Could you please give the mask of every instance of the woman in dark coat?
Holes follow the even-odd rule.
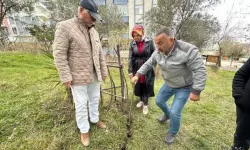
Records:
[[[232,91],[236,106],[236,118],[237,116],[236,123],[236,131],[234,137],[234,144],[232,148],[232,150],[249,150],[250,138],[250,57],[247,61],[236,73],[233,80]]]
[[[139,68],[150,58],[152,54],[155,50],[155,46],[153,41],[152,39],[148,37],[144,37],[144,28],[140,25],[136,25],[133,29],[131,33],[133,38],[133,40],[130,44],[129,53],[129,68],[128,70],[130,79],[134,76]],[[154,86],[155,74],[153,69],[151,69],[145,75],[140,77],[140,78],[136,84],[134,90],[134,94],[139,97],[140,97],[140,101],[136,106],[139,108],[143,107],[143,114],[147,114],[148,112],[148,98],[154,96]]]

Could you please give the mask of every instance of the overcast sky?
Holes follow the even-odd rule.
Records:
[[[229,13],[233,7],[233,15],[232,24],[235,23],[239,22],[239,21],[243,23],[244,24],[250,23],[250,0],[221,0],[221,4],[217,5],[212,11],[213,15],[217,17],[221,23],[225,23],[226,20],[230,13]]]
[[[248,43],[249,42],[245,37],[244,35],[249,35],[248,31],[247,33],[246,30],[248,24],[249,26],[250,22],[250,0],[221,0],[221,3],[212,9],[211,12],[213,15],[217,17],[222,27],[222,31],[223,30],[227,21],[227,19],[228,17],[229,19],[231,10],[232,10],[232,18],[228,29],[233,29],[232,32],[230,32],[232,36],[233,36],[239,41]]]

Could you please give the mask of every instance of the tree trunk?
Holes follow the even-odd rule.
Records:
[[[222,48],[221,48],[219,43],[218,42],[219,48],[219,54],[218,67],[221,67],[221,63],[222,53]]]
[[[234,59],[234,55],[231,56],[231,60],[230,67],[231,67]]]

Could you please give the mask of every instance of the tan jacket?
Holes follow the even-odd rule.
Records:
[[[102,81],[102,78],[107,76],[107,71],[105,59],[103,55],[103,51],[99,37],[99,35],[96,30],[92,28],[88,30],[83,23],[78,20],[76,16],[74,18],[64,21],[58,23],[56,27],[55,37],[53,45],[53,51],[54,61],[57,69],[59,73],[60,78],[63,83],[71,81],[72,85],[84,85],[92,83],[94,80],[95,73],[96,74],[98,81]]]

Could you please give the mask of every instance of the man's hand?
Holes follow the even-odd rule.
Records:
[[[139,78],[138,76],[134,76],[131,80],[131,82],[134,86],[135,85]]]
[[[66,87],[66,88],[70,88],[71,86],[71,81],[64,83]]]
[[[131,72],[129,75],[130,81],[133,77],[133,74]]]
[[[199,101],[200,99],[200,95],[196,95],[192,93],[190,93],[190,100],[195,101]]]

